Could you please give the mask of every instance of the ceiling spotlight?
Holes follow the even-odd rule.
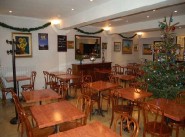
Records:
[[[157,11],[155,10],[154,8],[153,12]]]
[[[9,12],[10,13],[12,13],[11,9]]]
[[[74,11],[73,7],[71,10]]]
[[[181,29],[183,27],[180,26],[177,28]]]
[[[179,11],[174,11],[176,13]]]
[[[93,0],[90,0],[91,3]]]
[[[147,16],[148,19],[150,16]]]

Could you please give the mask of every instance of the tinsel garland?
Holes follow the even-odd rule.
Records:
[[[11,26],[4,23],[0,22],[0,26],[6,28],[18,31],[25,32],[29,32],[39,30],[47,27],[52,24],[50,23],[52,22],[49,22],[41,26],[33,28],[20,28]]]
[[[137,34],[134,34],[134,35],[130,37],[126,37],[121,34],[117,34],[120,36],[125,39],[130,39],[134,38]]]
[[[96,34],[100,33],[104,31],[104,29],[99,30],[95,32],[87,32],[82,30],[78,28],[73,28],[76,30],[81,33],[88,34],[88,35],[92,34]]]

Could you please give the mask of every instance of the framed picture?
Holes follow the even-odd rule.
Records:
[[[132,50],[133,42],[132,40],[123,40],[122,47],[122,53],[125,54],[132,54]]]
[[[16,52],[15,56],[18,57],[31,57],[32,55],[32,40],[31,33],[12,33],[12,38],[17,42],[19,43],[17,44],[16,45]]]
[[[39,50],[48,50],[48,34],[46,33],[38,33],[38,40],[39,46]]]
[[[121,51],[121,42],[114,42],[114,51],[117,52]]]
[[[143,44],[143,55],[152,55],[152,44]]]
[[[74,41],[67,41],[67,49],[74,49]]]
[[[107,43],[102,43],[102,49],[107,49]]]

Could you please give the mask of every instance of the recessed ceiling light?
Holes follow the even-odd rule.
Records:
[[[71,10],[74,11],[73,7]]]
[[[153,12],[157,11],[155,10],[154,8]]]
[[[176,13],[179,11],[174,11]]]
[[[90,0],[91,3],[93,0]]]
[[[11,9],[9,12],[10,13],[12,13]]]
[[[147,16],[148,19],[150,16]]]
[[[183,28],[179,26],[178,28],[180,29]]]

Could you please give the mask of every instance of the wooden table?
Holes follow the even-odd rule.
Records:
[[[48,72],[51,74],[56,75],[54,76],[62,75],[66,74],[66,72],[60,71],[54,71],[52,72]]]
[[[107,90],[107,91],[114,88],[118,87],[120,85],[112,83],[104,81],[94,81],[96,82],[89,83],[89,88],[90,88],[98,92],[99,96],[99,101],[101,99],[101,95],[100,97],[101,91],[103,91]],[[100,113],[98,114],[102,114],[100,115],[104,116],[102,112],[102,108],[100,108]]]
[[[124,88],[116,90],[119,92],[120,97],[125,98],[123,99],[127,99],[131,101],[137,101],[139,100],[142,101],[140,100],[144,101],[145,99],[146,98],[152,96],[153,94],[149,92],[144,91],[139,89],[128,87],[129,88]],[[138,107],[138,123],[140,120],[140,110]]]
[[[85,117],[85,114],[78,109],[73,105],[69,102],[64,100],[63,101],[47,104],[43,105],[39,105],[31,107],[31,112],[35,120],[38,127],[41,128],[53,126],[55,126],[57,133],[59,130],[58,124],[59,125],[61,123],[67,122]]]
[[[117,90],[122,98],[123,98],[133,101],[144,99],[153,95],[151,92],[147,92],[140,89],[138,89],[129,87],[127,88],[122,88]]]
[[[51,89],[40,89],[42,90],[27,91],[22,92],[22,95],[26,103],[40,102],[40,105],[42,101],[45,101],[53,99],[58,99],[62,97],[57,93]]]
[[[92,122],[94,123],[87,124],[87,125],[76,128],[63,132],[62,132],[48,136],[51,137],[121,137],[109,128],[103,125],[102,123],[98,122]]]
[[[181,121],[185,120],[185,105],[179,104],[178,104],[174,101],[162,98],[158,98],[160,99],[156,99],[149,101],[146,102],[149,104],[150,104],[160,107],[164,112],[164,116],[165,116],[176,121]]]
[[[21,76],[16,76],[17,89],[16,93],[17,91],[18,98],[19,96],[19,81],[21,81],[30,80],[31,78],[25,75]],[[8,76],[10,77],[5,77],[5,80],[8,82],[13,82],[13,76]]]
[[[118,77],[119,79],[124,81],[125,82],[125,86],[123,87],[126,87],[126,82],[128,82],[133,81],[136,77],[137,76],[129,75],[121,75],[117,74],[115,75],[114,76],[114,77]]]

